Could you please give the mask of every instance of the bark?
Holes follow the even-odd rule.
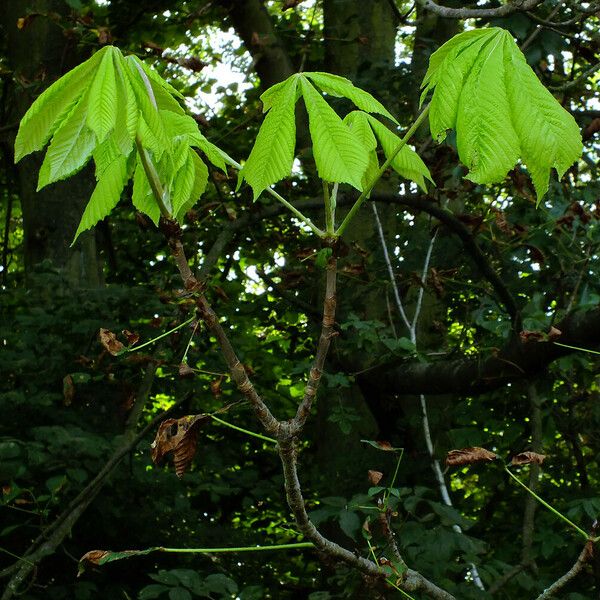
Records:
[[[430,363],[417,361],[400,364],[385,364],[361,375],[361,385],[379,390],[385,394],[452,394],[473,395],[493,390],[512,382],[539,376],[551,362],[574,351],[558,345],[551,341],[525,341],[520,338],[513,338],[496,354],[485,356],[467,357]],[[577,312],[568,316],[555,326],[563,333],[556,341],[567,345],[590,349],[597,348],[600,343],[600,307],[589,310]]]
[[[102,282],[102,267],[98,255],[94,232],[84,233],[74,246],[70,246],[85,206],[92,192],[94,181],[90,168],[68,180],[54,184],[36,193],[37,176],[42,160],[42,153],[37,153],[22,160],[16,167],[18,191],[22,206],[24,233],[24,260],[27,277],[31,281],[32,269],[46,260],[61,272],[68,287],[98,287]],[[76,41],[66,36],[57,22],[69,7],[61,0],[37,0],[29,3],[21,0],[5,3],[0,13],[0,24],[6,41],[7,59],[13,71],[12,92],[9,105],[15,108],[7,117],[7,123],[18,122],[36,97],[48,86],[83,59],[76,47]],[[4,148],[11,160],[15,130]],[[36,14],[21,30],[17,26],[17,19]]]

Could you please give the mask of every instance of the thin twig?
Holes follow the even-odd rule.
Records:
[[[390,279],[398,309],[409,331],[410,339],[416,349],[417,343],[417,327],[421,311],[427,275],[433,249],[437,235],[437,229],[433,234],[427,249],[420,280],[421,285],[418,294],[412,321],[408,320],[395,280],[394,274],[387,250],[387,246],[375,204],[372,205],[382,247],[388,268]],[[424,395],[420,393],[420,401],[424,436],[433,471],[445,505],[452,507],[452,503],[439,462],[435,456],[428,416],[426,400]],[[470,570],[475,584],[481,591],[485,589],[477,568],[475,564],[471,563]],[[462,530],[458,524],[453,524],[453,530],[461,535]]]
[[[424,8],[444,18],[459,19],[486,18],[496,18],[510,15],[516,12],[523,12],[531,10],[544,0],[522,0],[508,3],[502,6],[495,8],[477,8],[473,9],[467,8],[451,8],[438,5],[432,0],[418,0],[420,5]]]
[[[584,547],[573,566],[562,576],[540,594],[536,600],[549,600],[554,597],[567,584],[580,573],[584,566],[591,556],[593,551],[593,543],[590,539],[584,546]]]

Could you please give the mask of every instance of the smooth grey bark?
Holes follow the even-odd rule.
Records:
[[[42,262],[49,261],[62,275],[67,287],[99,287],[102,283],[102,265],[99,259],[94,232],[88,232],[82,235],[74,246],[70,246],[85,206],[93,190],[94,178],[90,168],[68,180],[55,183],[36,193],[37,177],[42,161],[42,153],[36,153],[24,159],[16,166],[18,190],[22,208],[24,233],[24,261],[27,280],[31,282],[32,270]],[[57,22],[69,7],[61,0],[16,0],[4,3],[0,13],[0,27],[4,37],[9,65],[13,71],[9,102],[13,109],[8,117],[8,123],[18,122],[38,95],[59,77],[84,59],[76,46],[77,41],[66,36]],[[2,148],[12,158],[15,131],[11,131],[11,136]],[[34,15],[21,29],[17,25],[18,19]]]

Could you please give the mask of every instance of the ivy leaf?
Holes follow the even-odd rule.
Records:
[[[370,113],[376,113],[385,116],[398,125],[397,121],[384,106],[369,93],[359,88],[355,87],[351,81],[343,77],[323,72],[306,72],[302,74],[314,83],[324,92],[330,95],[338,97],[344,97],[352,101],[360,110]]]
[[[56,81],[37,98],[26,113],[21,121],[15,142],[15,163],[30,153],[41,149],[47,142],[60,125],[63,119],[68,115],[84,94],[93,78],[96,67],[106,53],[106,49],[104,47],[85,62],[79,65]]]
[[[292,77],[287,80],[280,90],[277,103],[269,111],[260,129],[250,155],[241,172],[241,176],[249,183],[253,190],[254,200],[256,200],[263,190],[277,182],[291,173],[294,155],[296,131],[294,113],[298,77]]]
[[[425,182],[426,179],[433,183],[429,170],[417,153],[406,144],[396,155],[391,164],[392,168],[403,177],[413,181],[422,189],[426,192],[427,188]],[[384,153],[386,157],[391,156],[402,140],[379,121],[370,115],[366,115],[370,124],[382,147]]]
[[[61,125],[55,134],[45,156],[39,175],[37,191],[51,183],[68,177],[79,171],[88,161],[96,144],[95,135],[86,127],[87,107],[87,102],[83,98],[74,108]]]
[[[458,150],[461,161],[470,169],[467,178],[477,183],[490,183],[501,182],[520,157],[530,172],[539,202],[546,193],[551,169],[555,168],[560,179],[582,153],[581,135],[574,119],[544,87],[530,67],[510,34],[501,28],[490,28],[458,35],[432,55],[429,68],[422,85],[425,94],[433,88],[429,119],[432,137],[442,140],[447,129],[456,129]]]
[[[300,80],[302,93],[309,117],[309,126],[313,147],[313,151],[319,176],[325,181],[351,184],[355,188],[362,191],[362,177],[369,163],[368,151],[356,138],[348,128],[307,79],[301,76]]]
[[[107,136],[115,127],[117,114],[117,87],[115,66],[113,56],[121,51],[113,47],[107,47],[90,88],[89,93],[89,110],[87,114],[87,125],[95,133],[99,143],[103,142]]]
[[[76,241],[81,232],[91,228],[98,222],[107,216],[117,204],[119,200],[123,189],[128,178],[127,165],[127,157],[122,155],[117,158],[106,168],[98,182],[86,207],[80,223],[74,238],[73,243]]]

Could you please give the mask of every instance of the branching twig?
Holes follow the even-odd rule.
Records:
[[[438,5],[432,0],[418,0],[420,5],[424,8],[444,18],[459,19],[482,18],[495,18],[507,16],[516,12],[523,12],[531,10],[544,0],[517,0],[496,8],[477,8],[473,9],[467,8],[452,8]]]
[[[580,573],[584,566],[591,556],[593,551],[593,542],[589,540],[584,547],[573,566],[562,576],[540,594],[536,600],[549,600],[555,597],[557,593],[575,577]]]

